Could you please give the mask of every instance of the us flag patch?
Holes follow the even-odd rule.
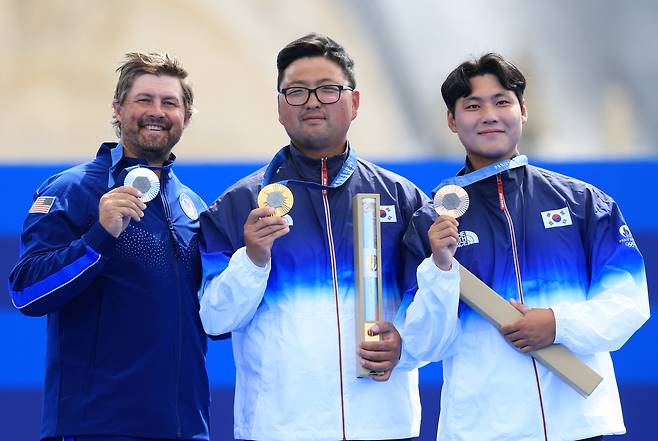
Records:
[[[40,213],[44,214],[48,213],[53,205],[56,198],[48,196],[39,196],[34,202],[32,206],[29,211],[29,213]]]

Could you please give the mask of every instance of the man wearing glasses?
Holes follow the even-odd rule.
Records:
[[[359,108],[360,93],[355,88],[353,61],[341,46],[326,36],[310,34],[287,45],[278,55],[278,117],[292,142],[278,152],[268,165],[231,186],[201,218],[204,282],[201,294],[201,316],[206,332],[211,335],[231,333],[237,373],[235,399],[235,438],[255,440],[362,440],[405,439],[419,435],[420,413],[416,370],[400,359],[401,339],[392,322],[401,308],[405,292],[415,292],[415,269],[419,261],[408,256],[401,239],[413,212],[427,200],[425,195],[407,180],[357,157],[355,150],[347,141],[347,131]],[[352,197],[358,193],[379,193],[386,220],[381,227],[384,320],[376,324],[374,332],[381,335],[381,341],[355,344]],[[285,217],[271,206],[258,207],[257,200],[262,189],[272,183],[285,183],[295,200]],[[357,358],[364,368],[384,373],[380,376],[356,378]]]

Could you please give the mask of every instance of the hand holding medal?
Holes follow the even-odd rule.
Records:
[[[127,227],[131,220],[139,222],[144,215],[147,202],[155,198],[159,192],[160,186],[158,176],[148,168],[139,167],[128,172],[121,187],[115,188],[103,195],[99,202],[99,222],[107,232],[117,239]]]
[[[432,257],[436,266],[445,271],[450,270],[452,263],[452,259],[455,253],[459,240],[458,223],[456,219],[466,213],[469,205],[469,200],[468,195],[463,188],[455,185],[447,185],[442,187],[435,193],[434,200],[434,208],[438,216],[428,232],[429,239],[432,250]]]
[[[254,264],[261,267],[266,267],[271,257],[271,249],[275,240],[289,232],[289,221],[284,217],[291,209],[294,201],[291,191],[285,186],[281,184],[271,184],[262,188],[257,198],[258,208],[251,211],[244,225],[244,237],[247,255]]]

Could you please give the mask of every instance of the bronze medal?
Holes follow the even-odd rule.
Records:
[[[450,216],[456,219],[465,214],[469,206],[469,198],[467,192],[461,187],[454,185],[446,185],[438,190],[434,197],[434,207],[437,214]]]

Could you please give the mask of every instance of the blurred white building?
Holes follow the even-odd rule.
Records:
[[[0,76],[4,108],[0,125],[3,140],[0,161],[14,163],[47,161],[70,162],[90,158],[101,141],[114,139],[110,105],[117,76],[114,71],[127,51],[165,51],[177,54],[191,74],[198,111],[176,150],[182,161],[264,161],[289,140],[277,121],[275,57],[285,44],[311,31],[326,33],[345,46],[356,62],[357,84],[362,93],[362,105],[349,137],[362,156],[378,160],[411,160],[433,156],[462,157],[459,141],[447,129],[440,87],[447,74],[465,59],[491,51],[500,52],[517,64],[528,77],[527,103],[530,117],[521,144],[522,151],[545,158],[564,159],[657,155],[658,151],[658,92],[651,81],[658,76],[658,54],[653,48],[658,41],[658,4],[649,0],[626,2],[603,0],[526,2],[519,0],[496,3],[474,0],[467,2],[441,2],[434,0],[343,0],[271,1],[165,0],[158,1],[0,0]]]

